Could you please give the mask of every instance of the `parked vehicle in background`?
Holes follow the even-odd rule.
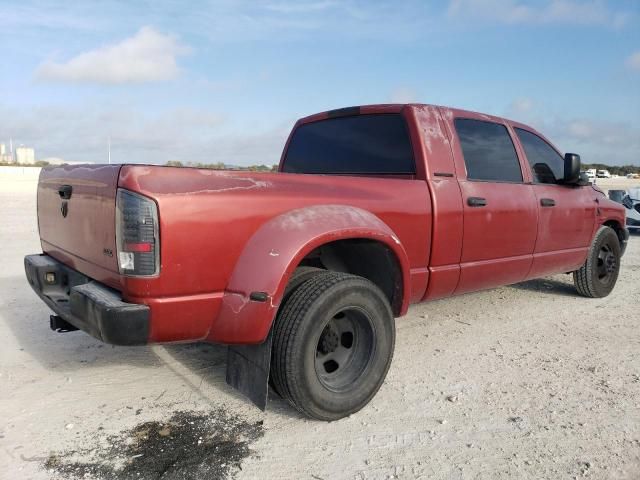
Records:
[[[597,175],[598,178],[611,178],[611,175],[609,171],[607,170],[598,170],[596,175]]]
[[[587,169],[585,173],[588,179],[592,180],[596,178],[596,170],[594,169]]]
[[[302,413],[320,420],[334,420],[357,412],[373,398],[385,379],[395,348],[395,318],[403,316],[411,304],[571,271],[578,294],[588,297],[605,297],[614,289],[628,236],[623,208],[580,177],[580,156],[568,153],[563,156],[543,135],[525,124],[479,113],[436,106],[412,104],[353,107],[316,114],[297,121],[285,146],[277,173],[238,172],[142,165],[80,165],[43,168],[38,185],[38,223],[43,253],[25,257],[26,276],[36,293],[56,314],[50,318],[51,329],[62,331],[81,329],[110,344],[135,345],[150,343],[204,341],[228,345],[227,380],[262,408],[266,407],[269,377],[276,391]]]
[[[638,232],[640,231],[640,187],[635,187],[628,190],[609,190],[609,198],[614,201],[621,204],[625,207],[626,223],[627,230]]]
[[[618,203],[622,204],[623,198],[627,195],[627,191],[625,190],[608,190],[608,194],[609,198],[617,203]]]

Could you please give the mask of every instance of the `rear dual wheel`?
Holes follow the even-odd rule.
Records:
[[[273,383],[278,393],[300,411],[313,418],[330,421],[345,417],[363,408],[374,396],[382,384],[391,363],[395,341],[394,317],[386,297],[375,284],[364,278],[343,273],[320,270],[312,273],[306,272],[307,278],[288,294],[274,325],[271,372]]]

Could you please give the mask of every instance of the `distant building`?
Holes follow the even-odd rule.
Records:
[[[13,155],[12,155],[11,151],[6,149],[6,144],[0,144],[0,163],[8,164],[10,163],[14,163]]]
[[[35,164],[35,151],[33,148],[22,145],[17,147],[15,151],[15,159],[16,163],[23,164]]]

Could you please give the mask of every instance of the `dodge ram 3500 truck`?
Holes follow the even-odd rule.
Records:
[[[577,292],[587,297],[606,297],[614,287],[628,236],[623,208],[580,177],[580,158],[574,154],[563,155],[542,135],[527,125],[493,116],[437,106],[412,104],[351,107],[309,116],[297,121],[286,143],[276,174],[128,164],[44,167],[38,185],[38,223],[43,253],[25,257],[26,277],[37,294],[52,309],[51,328],[60,331],[80,329],[105,342],[120,345],[202,341],[228,345],[227,381],[264,409],[269,385],[300,411],[316,419],[335,420],[362,409],[378,391],[389,369],[395,345],[394,318],[404,316],[410,304],[466,293],[563,272],[572,272]]]

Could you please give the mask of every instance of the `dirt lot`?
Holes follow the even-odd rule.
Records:
[[[82,478],[306,478],[310,479],[365,478],[507,479],[640,478],[640,235],[631,239],[616,290],[607,299],[589,300],[576,296],[569,276],[563,275],[417,306],[399,321],[396,354],[388,378],[376,398],[365,410],[344,420],[328,424],[304,420],[275,395],[265,414],[254,408],[225,384],[225,348],[203,344],[124,348],[104,345],[81,332],[55,334],[48,329],[48,310],[23,279],[22,256],[40,251],[35,216],[34,181],[0,180],[0,425],[0,477],[4,479]],[[626,186],[630,180],[600,182],[604,186]]]

